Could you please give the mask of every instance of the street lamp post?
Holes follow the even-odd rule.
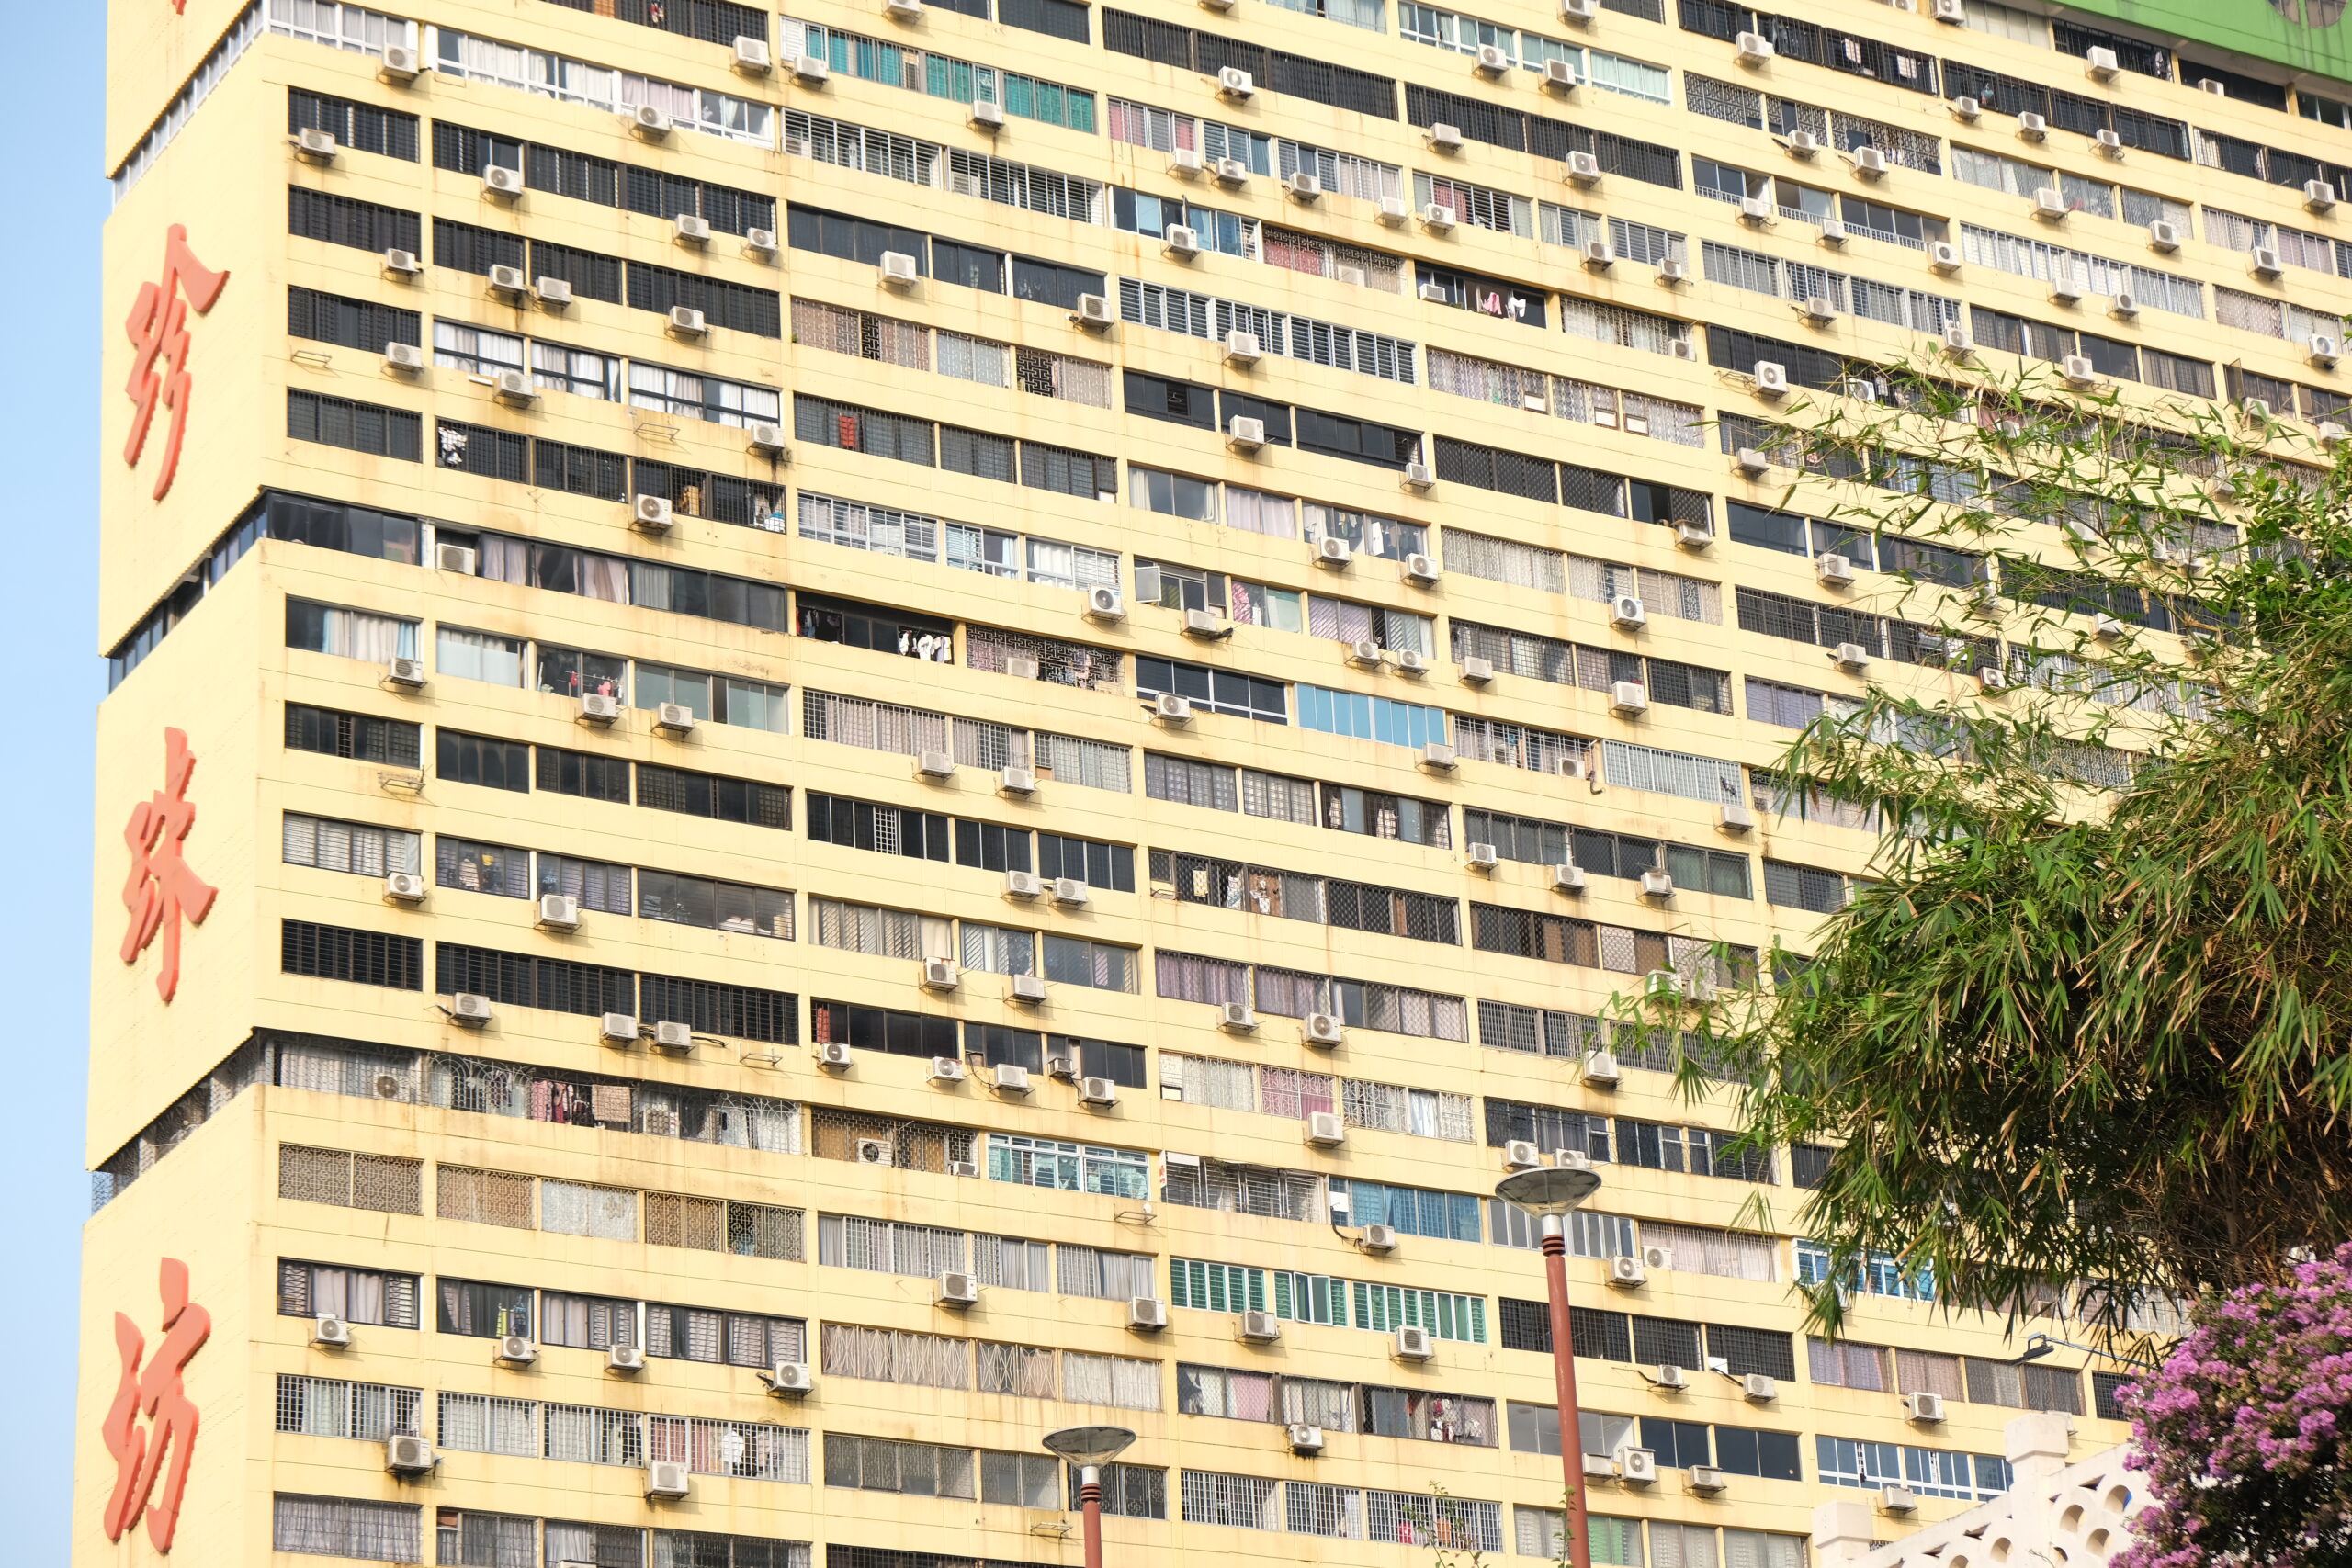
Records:
[[[1541,1247],[1545,1263],[1553,1358],[1555,1364],[1565,1487],[1565,1529],[1572,1568],[1591,1568],[1570,1308],[1566,1267],[1565,1215],[1584,1202],[1600,1186],[1600,1175],[1580,1159],[1574,1163],[1519,1171],[1497,1184],[1498,1198],[1541,1216]]]
[[[1101,1525],[1102,1469],[1136,1440],[1135,1431],[1114,1426],[1082,1426],[1057,1429],[1040,1439],[1046,1450],[1080,1468],[1080,1490],[1085,1568],[1104,1568]]]

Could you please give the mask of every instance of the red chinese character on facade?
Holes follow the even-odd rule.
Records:
[[[159,1269],[164,1337],[153,1363],[141,1370],[145,1338],[129,1314],[116,1314],[115,1334],[123,1369],[117,1394],[102,1424],[101,1436],[119,1470],[116,1484],[106,1509],[105,1526],[109,1540],[119,1540],[144,1515],[152,1542],[160,1553],[171,1551],[199,1422],[199,1413],[184,1390],[186,1365],[208,1339],[212,1325],[208,1310],[191,1303],[188,1268],[180,1259],[164,1258]],[[168,1458],[171,1468],[159,1497],[149,1503]]]
[[[134,807],[123,833],[130,852],[130,867],[121,897],[131,917],[119,953],[125,964],[132,964],[161,931],[164,942],[157,988],[164,1003],[175,995],[180,967],[180,919],[201,925],[219,893],[196,874],[185,859],[184,841],[196,821],[196,806],[185,798],[196,761],[183,730],[167,728],[166,732],[166,787]]]
[[[137,354],[124,390],[137,406],[124,450],[124,461],[136,468],[159,401],[173,412],[161,472],[152,495],[160,501],[172,486],[183,443],[190,378],[187,367],[189,344],[186,317],[191,305],[198,315],[209,312],[230,275],[204,267],[187,245],[186,226],[175,224],[168,230],[164,275],[161,282],[143,284],[124,329]],[[172,370],[167,378],[157,371],[158,359],[168,361]]]

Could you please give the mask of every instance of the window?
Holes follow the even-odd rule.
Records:
[[[447,728],[436,731],[438,775],[445,780],[502,790],[528,792],[531,783],[530,749],[524,743],[466,734]]]
[[[281,824],[284,863],[372,876],[418,872],[421,839],[418,833],[287,812]]]
[[[278,1314],[304,1318],[333,1315],[358,1325],[413,1329],[418,1327],[418,1276],[282,1259],[279,1265]],[[355,1195],[371,1200],[347,1205],[396,1213],[417,1213],[420,1206],[412,1196],[422,1170],[415,1163],[368,1156],[371,1164],[357,1173],[364,1184]],[[334,1191],[336,1159],[348,1166],[354,1156],[281,1145],[280,1197],[304,1197]],[[287,1190],[289,1156],[295,1179],[295,1190]],[[311,1201],[337,1201],[330,1195]]]
[[[436,629],[436,673],[509,687],[522,686],[526,647],[524,639],[440,626]]]
[[[1430,743],[1442,743],[1447,738],[1446,716],[1443,709],[1301,683],[1298,687],[1301,728],[1418,749]]]
[[[1168,692],[1183,696],[1208,712],[1283,724],[1288,721],[1287,694],[1282,682],[1183,662],[1140,656],[1136,660],[1137,694],[1148,696]]]
[[[277,1494],[273,1500],[273,1550],[277,1551],[396,1563],[422,1562],[422,1521],[420,1506]]]
[[[543,746],[537,749],[537,787],[548,792],[626,804],[630,799],[629,765],[625,759],[605,757]]]
[[[365,454],[416,462],[422,459],[421,416],[413,412],[290,389],[287,395],[287,434],[290,439],[320,443]]]
[[[421,250],[421,220],[416,213],[349,197],[293,186],[288,189],[288,231],[291,235],[378,253],[395,248],[415,253]]]
[[[410,990],[420,989],[423,952],[422,940],[286,919],[281,921],[281,963],[283,973]]]
[[[393,343],[415,345],[421,342],[421,317],[417,312],[294,287],[288,289],[288,333],[292,336],[378,354]]]
[[[290,598],[286,603],[286,641],[287,647],[383,664],[394,658],[416,657],[418,622]]]
[[[701,773],[641,762],[636,768],[637,805],[733,822],[787,829],[791,827],[790,789],[757,782]]]
[[[1058,1190],[1139,1199],[1148,1196],[1148,1159],[1140,1152],[1065,1143],[991,1132],[987,1144],[987,1172],[989,1179]]]

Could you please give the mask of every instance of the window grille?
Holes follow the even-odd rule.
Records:
[[[1268,1530],[1283,1528],[1283,1515],[1277,1511],[1278,1483],[1270,1479],[1192,1470],[1181,1472],[1182,1514],[1185,1523],[1214,1524]]]
[[[972,1387],[970,1343],[961,1339],[828,1323],[821,1327],[821,1374],[896,1383],[956,1389]]]
[[[275,1428],[277,1432],[379,1441],[396,1434],[423,1435],[419,1423],[422,1391],[414,1389],[282,1373],[277,1377]]]
[[[915,1224],[827,1214],[820,1218],[820,1264],[932,1279],[943,1272],[967,1269],[966,1232]]]
[[[436,1212],[437,1217],[524,1229],[535,1228],[534,1179],[528,1176],[443,1165],[436,1169]]]
[[[421,1161],[281,1144],[279,1154],[279,1197],[395,1213],[421,1214],[422,1166]]]
[[[274,1498],[273,1550],[277,1551],[394,1563],[422,1562],[420,1506],[277,1494]]]
[[[827,1108],[811,1110],[812,1153],[819,1156],[945,1174],[948,1164],[973,1160],[975,1134],[971,1131],[933,1122],[900,1120]],[[867,1157],[877,1153],[881,1159]]]
[[[438,1396],[437,1442],[447,1450],[533,1458],[541,1457],[541,1416],[539,1401],[457,1393],[443,1390]]]

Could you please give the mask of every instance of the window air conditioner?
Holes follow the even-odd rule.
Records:
[[[1841,669],[1853,673],[1867,671],[1871,657],[1870,651],[1860,644],[1847,642],[1838,644],[1830,652],[1830,657]]]
[[[1264,420],[1256,417],[1236,415],[1227,423],[1227,444],[1231,450],[1246,453],[1255,453],[1266,445],[1267,434]]]
[[[1079,297],[1076,309],[1071,315],[1072,321],[1087,330],[1099,331],[1106,330],[1114,324],[1115,319],[1112,304],[1105,296],[1092,294],[1083,294]]]
[[[671,1460],[654,1460],[646,1465],[643,1491],[648,1499],[683,1500],[690,1494],[691,1472],[686,1461]]]
[[[1460,153],[1464,144],[1463,133],[1457,126],[1438,122],[1428,129],[1427,141],[1432,151],[1446,154]]]
[[[533,1364],[537,1359],[537,1347],[526,1335],[509,1334],[500,1337],[495,1345],[494,1359],[499,1363],[519,1367]]]
[[[952,753],[942,750],[923,750],[919,752],[915,760],[915,773],[918,777],[933,781],[952,781],[956,775],[956,762]]]
[[[1510,69],[1512,62],[1508,53],[1498,46],[1490,44],[1480,44],[1476,51],[1475,68],[1479,73],[1498,78]]]
[[[737,73],[750,76],[765,76],[771,73],[772,63],[768,44],[763,37],[738,36],[732,41],[732,67]]]
[[[967,122],[976,129],[990,133],[1001,130],[1006,123],[1005,112],[1000,105],[988,101],[975,101],[968,108]]]
[[[659,141],[667,137],[672,130],[671,117],[665,110],[652,104],[641,104],[634,107],[630,112],[631,130],[648,141]]]
[[[334,137],[327,130],[312,128],[302,128],[290,139],[301,161],[323,164],[332,163],[337,153],[337,144]]]
[[[813,1378],[810,1367],[805,1362],[781,1361],[771,1365],[763,1380],[772,1394],[781,1397],[800,1397],[813,1392]]]
[[[1539,1167],[1542,1162],[1537,1145],[1530,1140],[1510,1140],[1504,1146],[1504,1162],[1508,1168],[1516,1170]]]
[[[1638,1258],[1620,1255],[1609,1258],[1607,1283],[1615,1288],[1631,1290],[1644,1286],[1646,1282],[1646,1272]]]
[[[389,902],[408,905],[421,904],[426,897],[425,884],[422,876],[414,873],[397,872],[387,874],[383,886],[383,897]]]
[[[693,1048],[695,1042],[691,1024],[679,1021],[660,1021],[655,1023],[651,1037],[651,1043],[655,1049],[668,1051],[687,1051]]]
[[[1760,361],[1755,365],[1753,373],[1758,394],[1768,399],[1775,399],[1786,395],[1791,389],[1785,367],[1777,362]]]
[[[959,984],[960,978],[957,967],[953,962],[944,959],[933,958],[924,960],[922,984],[927,988],[943,991],[955,990]]]
[[[644,1351],[639,1347],[628,1345],[613,1345],[608,1348],[607,1370],[616,1373],[634,1373],[642,1371],[645,1367]]]
[[[537,900],[537,923],[539,929],[566,932],[577,930],[580,924],[578,900],[574,897],[559,894],[545,894]]]
[[[1883,177],[1888,173],[1890,165],[1883,150],[1872,146],[1864,145],[1854,149],[1850,155],[1852,166],[1858,176],[1871,179]]]
[[[854,1061],[853,1047],[844,1042],[820,1042],[812,1053],[812,1058],[820,1067],[834,1070],[843,1070],[851,1066]]]
[[[1826,586],[1839,587],[1851,587],[1855,579],[1851,560],[1842,554],[1829,553],[1817,557],[1815,561],[1817,580]]]
[[[1433,1359],[1435,1355],[1432,1338],[1427,1328],[1408,1325],[1395,1330],[1393,1353],[1396,1359],[1408,1361],[1424,1362]],[[1370,1229],[1386,1227],[1366,1227]]]
[[[1125,610],[1123,594],[1116,589],[1097,586],[1089,589],[1085,615],[1091,618],[1107,622],[1115,622],[1125,619]]]
[[[1676,888],[1671,875],[1665,871],[1651,869],[1643,871],[1640,879],[1640,890],[1643,897],[1662,902],[1675,897]]]
[[[1155,1332],[1167,1328],[1169,1321],[1167,1304],[1156,1297],[1131,1297],[1128,1302],[1127,1326],[1136,1332]]]
[[[1582,895],[1587,889],[1587,877],[1583,869],[1571,863],[1564,863],[1553,867],[1553,885],[1555,890],[1571,895]]]
[[[1264,1311],[1245,1311],[1239,1315],[1238,1337],[1243,1340],[1255,1343],[1272,1343],[1281,1339],[1280,1323],[1272,1313]]]
[[[1101,1109],[1114,1106],[1118,1100],[1118,1086],[1114,1079],[1099,1076],[1085,1076],[1078,1078],[1078,1100],[1081,1106]]]
[[[1578,81],[1575,65],[1566,60],[1548,60],[1544,64],[1542,87],[1563,94],[1576,90]]]
[[[1457,769],[1459,761],[1456,749],[1450,744],[1440,742],[1428,742],[1423,745],[1419,765],[1427,771],[1450,773]]]
[[[1599,184],[1603,175],[1596,157],[1591,153],[1581,152],[1571,152],[1566,162],[1566,177],[1573,183],[1588,187]]]
[[[1715,1466],[1693,1464],[1688,1469],[1688,1484],[1692,1493],[1703,1495],[1713,1495],[1724,1492],[1727,1484],[1725,1472]]]
[[[1323,1429],[1317,1426],[1301,1423],[1286,1424],[1286,1438],[1293,1453],[1304,1457],[1318,1456],[1324,1451],[1325,1442]]]
[[[389,1472],[398,1475],[424,1474],[431,1472],[438,1461],[430,1442],[416,1435],[395,1433],[386,1438],[384,1469]]]
[[[423,275],[424,269],[414,252],[395,247],[383,251],[382,272],[402,281],[413,281]]]
[[[348,1321],[332,1314],[321,1314],[314,1321],[311,1342],[313,1346],[324,1348],[346,1348],[353,1343]]]
[[[1247,185],[1250,172],[1247,164],[1238,158],[1218,158],[1214,166],[1214,176],[1217,183],[1234,188],[1238,188]]]
[[[1619,681],[1612,683],[1611,703],[1612,711],[1621,716],[1636,716],[1646,712],[1650,703],[1645,688],[1638,682]]]
[[[1306,1143],[1317,1147],[1335,1147],[1343,1145],[1346,1139],[1346,1130],[1343,1119],[1336,1112],[1311,1111],[1306,1120],[1305,1137]]]
[[[475,994],[460,993],[453,997],[450,1013],[455,1021],[464,1026],[478,1027],[488,1022],[492,1015],[492,1005],[489,998]]]
[[[2102,83],[2110,82],[2120,72],[2120,63],[2115,50],[2103,46],[2092,46],[2086,52],[2086,74]]]
[[[2337,203],[2338,198],[2336,189],[2331,182],[2320,179],[2313,179],[2304,183],[2302,190],[2305,208],[2314,213],[2330,211]]]
[[[697,309],[683,306],[674,306],[667,312],[667,330],[673,335],[695,339],[707,335],[708,329],[704,312]]]
[[[1646,612],[1643,603],[1638,597],[1620,593],[1611,600],[1611,613],[1612,624],[1621,629],[1638,630],[1646,626]]]
[[[1443,285],[1433,282],[1424,282],[1418,287],[1417,295],[1421,301],[1443,305],[1450,301],[1450,295]]]
[[[1747,1373],[1741,1376],[1742,1396],[1749,1402],[1759,1404],[1771,1403],[1777,1399],[1777,1381],[1769,1374]]]
[[[1218,1028],[1229,1032],[1246,1033],[1254,1032],[1258,1026],[1254,1012],[1249,1004],[1237,1002],[1219,1003]]]
[[[2018,115],[2018,134],[2023,140],[2038,142],[2046,140],[2048,126],[2046,116],[2031,111],[2024,111]]]
[[[1776,209],[1770,200],[1757,197],[1745,197],[1739,202],[1739,220],[1753,226],[1764,226],[1776,220]]]
[[[1153,716],[1159,722],[1172,727],[1180,727],[1189,723],[1193,715],[1192,705],[1189,699],[1180,694],[1170,693],[1157,694],[1153,700]]]
[[[1897,1516],[1907,1516],[1917,1511],[1917,1496],[1909,1487],[1890,1483],[1880,1487],[1880,1508],[1885,1513]]]
[[[1035,974],[1015,974],[1010,977],[1011,983],[1006,998],[1021,1005],[1039,1005],[1046,999],[1046,987],[1045,980]],[[1000,1069],[1000,1088],[1007,1087],[1002,1080],[1003,1069]]]
[[[1228,66],[1219,70],[1217,73],[1217,88],[1220,95],[1238,100],[1246,100],[1253,95],[1255,90],[1253,78],[1249,71]]]
[[[2061,367],[2063,378],[2069,387],[2078,389],[2086,389],[2096,387],[2101,378],[2088,356],[2070,355],[2063,358]]]
[[[413,692],[423,689],[426,682],[423,660],[413,658],[395,657],[388,661],[382,684],[397,690]]]
[[[1840,246],[1848,242],[1849,232],[1842,221],[1833,219],[1822,219],[1819,224],[1819,241],[1825,245]]]
[[[1629,1448],[1620,1451],[1616,1457],[1619,1474],[1628,1484],[1645,1485],[1655,1483],[1658,1476],[1654,1450]]]
[[[1410,461],[1406,464],[1399,481],[1404,488],[1419,492],[1425,492],[1432,489],[1436,481],[1433,471],[1428,464],[1420,461]]]
[[[823,57],[803,54],[797,57],[794,66],[794,78],[803,85],[814,87],[822,87],[830,77],[830,64]]]
[[[1775,52],[1772,43],[1761,34],[1744,31],[1738,34],[1736,40],[1736,59],[1741,65],[1752,68],[1763,66],[1773,59]]]
[[[387,45],[379,61],[377,73],[379,79],[393,85],[404,85],[413,82],[421,73],[421,65],[416,49],[404,45]]]
[[[880,279],[886,286],[901,288],[915,286],[920,276],[916,258],[911,254],[900,252],[884,252],[878,261]]]

